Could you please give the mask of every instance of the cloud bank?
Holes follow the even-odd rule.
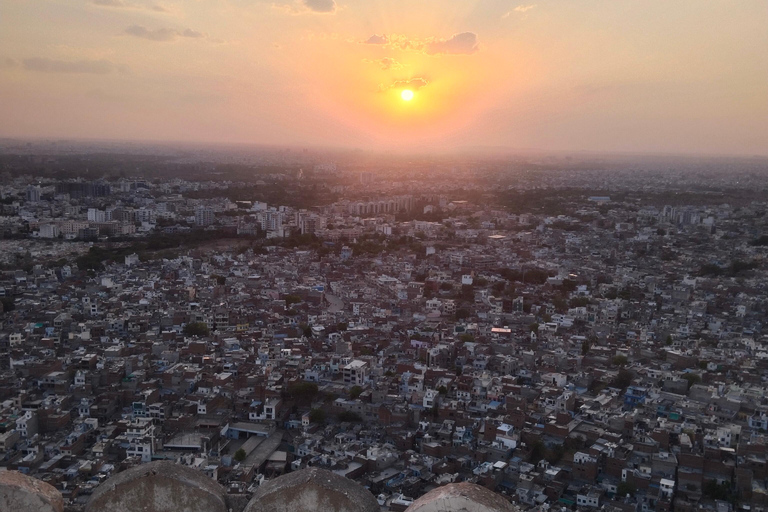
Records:
[[[152,41],[161,42],[168,42],[177,40],[179,38],[202,38],[206,36],[202,33],[188,28],[182,31],[166,28],[161,28],[152,30],[140,25],[132,25],[125,29],[125,34],[135,37]]]
[[[107,74],[113,72],[114,66],[110,61],[104,60],[88,60],[66,61],[44,58],[29,58],[23,60],[24,70],[49,73],[70,73],[93,74]]]

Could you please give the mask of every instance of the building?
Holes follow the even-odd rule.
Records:
[[[343,379],[345,384],[359,385],[363,385],[367,382],[368,372],[368,363],[360,360],[354,360],[345,366],[343,370]]]
[[[201,207],[196,208],[195,213],[195,224],[198,226],[208,226],[213,224],[215,218],[214,213],[212,209],[208,207]]]

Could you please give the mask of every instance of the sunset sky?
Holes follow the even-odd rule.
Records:
[[[0,136],[220,142],[439,151],[445,149],[484,147],[527,149],[768,155],[768,3],[764,0],[418,0],[3,0],[0,4]],[[411,102],[400,98],[403,88],[415,92]]]

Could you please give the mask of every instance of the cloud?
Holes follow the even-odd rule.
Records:
[[[91,0],[91,3],[100,7],[107,7],[123,9],[144,9],[153,11],[166,13],[171,11],[158,4],[148,5],[143,5],[131,2],[127,2],[123,0]]]
[[[331,13],[335,12],[337,7],[335,0],[303,0],[304,6],[310,10],[317,13]]]
[[[193,30],[188,28],[189,29],[186,29],[182,32],[179,34],[183,37],[194,38],[200,38],[204,37],[204,34],[198,31]]]
[[[70,73],[93,74],[107,74],[113,72],[114,66],[110,61],[104,60],[88,60],[66,61],[44,58],[29,58],[23,60],[23,65],[26,70],[33,71],[51,73]]]
[[[381,36],[374,34],[363,43],[368,44],[379,45],[386,44],[389,42],[389,38],[385,35],[381,35]]]
[[[381,45],[387,48],[404,51],[412,51],[423,52],[429,55],[452,54],[471,54],[477,52],[479,48],[477,40],[477,35],[471,32],[466,32],[453,35],[447,39],[438,39],[433,37],[424,39],[414,39],[402,34],[379,35],[374,34],[362,43],[366,44]]]
[[[446,40],[439,40],[430,42],[426,46],[426,53],[431,55],[442,54],[471,54],[478,51],[477,35],[471,32],[466,32],[457,34]]]
[[[165,42],[173,41],[180,37],[189,38],[201,38],[205,37],[205,34],[191,29],[186,29],[182,31],[166,28],[161,28],[152,30],[140,25],[132,25],[125,29],[126,34],[136,37],[152,41]]]
[[[12,68],[18,66],[19,62],[14,59],[9,57],[0,61],[0,67],[5,68]]]
[[[428,85],[430,83],[426,78],[416,77],[405,80],[400,80],[394,81],[391,85],[387,86],[380,85],[380,90],[382,91],[392,89],[403,89],[418,90]]]
[[[517,6],[511,11],[506,12],[503,16],[502,14],[502,19],[505,19],[509,17],[513,14],[513,12],[521,13],[525,13],[530,10],[536,7],[536,4],[534,4],[522,5],[522,4]]]
[[[389,57],[385,57],[380,59],[364,59],[364,61],[368,63],[372,63],[377,65],[383,70],[397,70],[403,67],[401,63],[394,59]]]

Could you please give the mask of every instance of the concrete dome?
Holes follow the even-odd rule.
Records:
[[[160,461],[137,466],[115,475],[97,487],[86,507],[86,512],[140,511],[145,512],[227,512],[226,493],[218,483],[197,470],[170,462]]]
[[[424,495],[410,505],[406,512],[518,512],[520,509],[513,505],[502,496],[476,484],[466,483],[456,483],[437,488]]]
[[[256,492],[244,512],[379,512],[378,502],[369,491],[355,482],[329,471],[317,468],[310,468],[290,473],[265,483]]]
[[[62,512],[64,508],[62,495],[57,489],[45,482],[25,475],[16,471],[0,471],[0,510],[4,511],[25,512]]]

